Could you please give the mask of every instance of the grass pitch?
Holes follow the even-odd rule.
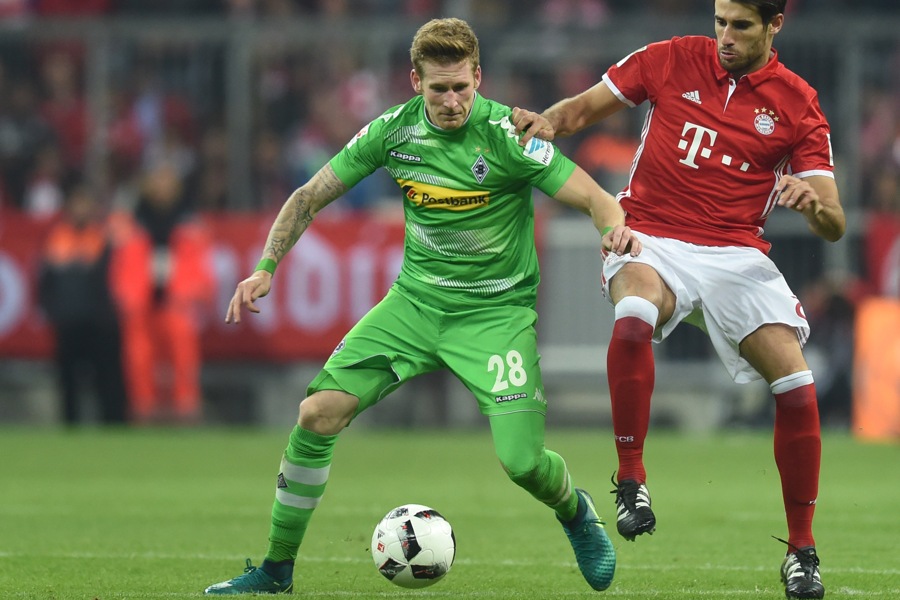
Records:
[[[87,600],[200,598],[205,586],[240,574],[247,556],[257,565],[265,551],[270,508],[280,456],[287,439],[289,424],[281,431],[240,429],[157,430],[59,430],[0,428],[0,599]],[[495,459],[487,430],[468,432],[391,432],[350,428],[339,440],[326,496],[313,520],[296,567],[295,598],[389,598],[564,599],[602,597],[583,582],[564,534],[551,513],[506,479]],[[577,485],[590,490],[618,549],[617,577],[605,596],[632,599],[782,599],[778,570],[785,547],[770,536],[786,537],[778,476],[771,453],[771,434],[730,432],[700,437],[652,430],[645,452],[659,531],[630,544],[616,534],[610,476],[616,465],[610,431],[549,430],[546,445],[565,456]],[[842,434],[826,433],[816,531],[827,598],[900,599],[900,477],[900,446],[863,445]],[[423,591],[406,591],[392,585],[377,572],[368,551],[372,529],[389,508],[411,501],[434,506],[453,523],[458,543],[457,559],[446,579]]]

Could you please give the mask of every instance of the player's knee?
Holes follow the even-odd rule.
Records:
[[[521,486],[526,484],[538,477],[540,472],[542,455],[538,453],[521,452],[510,456],[500,456],[501,465],[508,476],[514,483]]]
[[[354,414],[359,402],[357,398],[344,392],[333,390],[326,390],[317,392],[303,400],[300,405],[299,425],[304,429],[323,435],[335,435],[348,425]]]
[[[613,332],[614,338],[632,341],[649,341],[652,337],[660,315],[658,307],[650,301],[638,296],[626,296],[617,303],[615,309],[615,322]]]

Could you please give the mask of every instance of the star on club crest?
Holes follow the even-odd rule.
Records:
[[[776,124],[779,120],[779,118],[773,110],[762,107],[760,108],[754,109],[755,118],[754,119],[754,126],[759,133],[766,136],[770,135],[774,132]]]
[[[763,107],[761,108],[754,109],[754,113],[758,115],[760,114],[765,115],[771,116],[775,122],[779,122],[779,118],[773,110]]]

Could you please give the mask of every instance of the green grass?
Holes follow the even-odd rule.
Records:
[[[240,574],[245,556],[259,562],[265,550],[269,514],[280,455],[288,436],[285,431],[231,429],[102,431],[0,428],[0,597],[41,599],[198,598],[206,585]],[[488,432],[388,432],[350,428],[339,441],[326,497],[314,518],[297,566],[297,598],[599,598],[582,580],[565,537],[551,513],[506,479],[493,455]],[[770,536],[786,537],[780,491],[768,433],[729,433],[698,437],[654,430],[647,446],[647,463],[659,529],[653,536],[626,543],[609,527],[619,553],[616,580],[604,596],[632,599],[783,598],[777,570],[785,547]],[[816,533],[828,598],[900,598],[900,504],[900,446],[861,445],[844,435],[826,434]],[[367,551],[373,526],[388,509],[409,501],[436,506],[453,523],[459,546],[456,563],[445,580],[421,592],[400,590],[379,576]],[[612,524],[614,513],[609,478],[616,465],[610,431],[549,430],[547,444],[566,458],[577,484],[591,491],[602,515]]]

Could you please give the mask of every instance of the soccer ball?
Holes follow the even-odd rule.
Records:
[[[373,534],[371,548],[374,561],[380,573],[394,584],[406,588],[422,588],[432,585],[444,577],[450,569],[455,557],[455,537],[450,524],[442,515],[432,508],[418,504],[406,504],[391,510],[377,525]]]

